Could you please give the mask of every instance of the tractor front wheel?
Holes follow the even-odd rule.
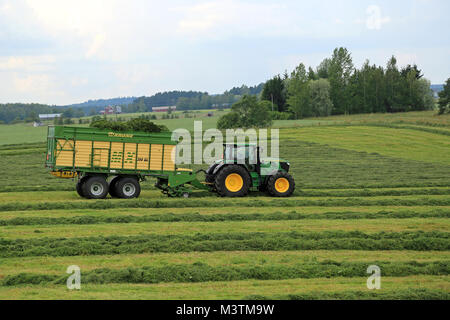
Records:
[[[243,167],[236,165],[229,165],[222,169],[216,176],[215,183],[215,187],[219,195],[226,197],[242,197],[247,195],[249,191],[251,181],[250,177],[248,173]]]
[[[279,172],[271,176],[270,176],[267,182],[267,190],[271,196],[278,197],[290,197],[293,193],[295,189],[295,182],[292,176],[285,172]]]

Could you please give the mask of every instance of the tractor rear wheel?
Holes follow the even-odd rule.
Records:
[[[102,199],[106,198],[107,194],[108,194],[109,186],[104,176],[92,176],[91,177],[87,177],[85,181],[82,185],[81,188],[82,192],[86,198],[91,199]]]
[[[292,195],[295,189],[295,182],[292,176],[285,172],[279,172],[271,176],[270,176],[267,182],[267,190],[271,196],[278,197],[288,197]]]
[[[115,185],[115,192],[117,196],[118,197],[123,199],[138,198],[141,192],[141,188],[139,182],[137,178],[129,177],[123,177],[119,179]]]
[[[251,181],[250,177],[248,173],[243,167],[236,165],[229,165],[222,169],[216,176],[215,183],[215,187],[219,195],[226,197],[242,197],[247,195],[249,191]]]

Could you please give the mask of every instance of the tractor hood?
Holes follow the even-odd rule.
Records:
[[[290,162],[284,159],[276,158],[262,158],[261,161],[261,163],[268,163],[273,162],[284,163],[288,163]],[[211,165],[216,165],[224,163],[224,159],[221,159],[214,161],[215,162]],[[229,162],[232,163],[232,161]]]
[[[284,163],[288,163],[288,161],[284,159],[276,158],[263,158],[262,157],[261,162],[275,162]]]

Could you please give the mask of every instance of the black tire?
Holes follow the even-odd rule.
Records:
[[[210,183],[214,183],[215,178],[214,171],[218,165],[219,164],[213,163],[206,171],[205,182]]]
[[[249,191],[251,182],[250,176],[246,170],[242,167],[237,165],[230,165],[223,168],[216,176],[215,183],[215,187],[219,195],[226,197],[243,197],[247,195]],[[226,181],[229,176],[235,174],[239,175],[242,179],[242,187],[238,190],[231,190],[227,188]]]
[[[138,198],[141,192],[141,188],[138,179],[130,177],[123,177],[118,180],[115,186],[115,192],[117,196],[118,197],[123,199]]]
[[[205,182],[210,183],[214,183],[215,177],[213,174],[207,174],[205,178]]]
[[[79,196],[85,198],[85,195],[84,195],[82,187],[84,183],[85,182],[87,177],[85,177],[81,178],[77,183],[76,186],[76,190]]]
[[[106,198],[107,195],[109,190],[109,186],[104,176],[92,176],[87,178],[85,182],[82,185],[81,189],[86,198],[91,199],[102,199]]]
[[[283,172],[279,172],[269,177],[266,187],[270,195],[276,197],[290,197],[293,193],[295,189],[295,182],[293,178],[289,173]],[[283,179],[284,184],[286,180],[289,184],[288,186],[284,185],[284,188],[280,188],[278,184],[279,179]]]
[[[118,198],[118,196],[116,190],[116,185],[119,180],[120,180],[120,176],[117,176],[112,179],[109,184],[109,194],[114,198]]]

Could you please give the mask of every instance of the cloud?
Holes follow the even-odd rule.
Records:
[[[27,92],[25,93],[33,92],[40,92],[48,90],[52,87],[52,82],[49,75],[45,74],[32,75],[28,75],[24,77],[18,76],[16,73],[13,77],[13,83],[16,90],[20,92]]]
[[[390,17],[383,17],[382,14],[380,6],[372,5],[367,8],[366,12],[368,16],[366,20],[366,27],[370,30],[379,30],[382,28],[383,24],[389,23],[391,21]]]
[[[105,0],[67,0],[63,1],[47,0],[26,0],[26,3],[33,13],[39,25],[43,27],[48,34],[71,45],[82,47],[86,58],[92,58],[100,52],[106,41],[106,34],[114,29],[114,20],[118,18],[117,1],[113,0],[103,1]]]
[[[72,86],[77,87],[81,86],[85,86],[89,83],[89,79],[81,77],[74,77],[76,78],[72,78],[71,83]]]
[[[92,42],[89,48],[86,53],[86,57],[89,58],[93,57],[93,56],[97,55],[102,48],[105,43],[106,39],[106,35],[104,34],[97,34],[92,41]]]
[[[189,36],[193,38],[211,38],[215,39],[232,36],[247,36],[257,34],[260,36],[268,36],[301,34],[302,30],[291,20],[292,16],[287,6],[274,3],[250,2],[231,0],[221,0],[204,2],[191,6],[178,7],[176,10],[185,14],[179,22],[177,30],[180,34]]]
[[[159,91],[176,89],[201,90],[217,93],[243,83],[256,84],[287,68],[292,68],[302,61],[313,66],[329,55],[336,46],[345,46],[362,62],[376,50],[384,50],[379,60],[382,64],[392,53],[401,52],[400,61],[417,61],[427,76],[439,83],[449,73],[448,52],[449,42],[435,30],[448,30],[449,24],[446,14],[450,8],[447,0],[426,1],[422,0],[375,1],[385,5],[368,7],[369,1],[352,1],[260,0],[174,0],[165,2],[152,0],[0,0],[0,101],[31,101],[49,103],[71,103],[91,99],[121,95],[149,95]],[[389,33],[371,32],[389,26]],[[26,93],[23,88],[36,88]],[[357,53],[361,50],[368,50],[364,55]],[[427,51],[420,51],[424,46],[428,47]]]
[[[11,5],[8,3],[3,3],[5,4],[0,4],[0,14],[2,13],[6,13],[11,9]]]
[[[65,101],[67,97],[60,87],[60,85],[55,78],[51,74],[43,73],[30,74],[13,71],[6,72],[2,72],[0,79],[0,86],[2,90],[2,102],[13,102],[40,103],[50,103],[48,104],[59,103]],[[20,100],[16,98],[20,96]]]
[[[42,55],[40,56],[16,56],[0,57],[0,71],[4,71],[8,70],[28,72],[36,72],[47,71],[53,68],[55,63],[56,59],[53,55]]]

